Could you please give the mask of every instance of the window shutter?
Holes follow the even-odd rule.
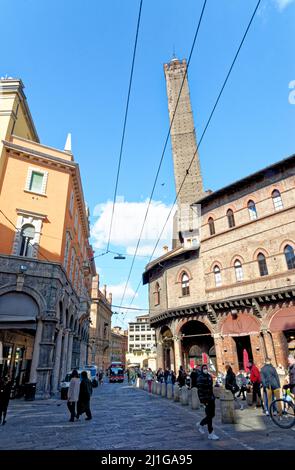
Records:
[[[48,172],[46,171],[44,172],[43,173],[43,177],[42,186],[41,190],[42,194],[46,194],[46,190],[48,177]]]

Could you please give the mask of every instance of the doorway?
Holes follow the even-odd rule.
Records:
[[[245,349],[248,353],[248,357],[249,361],[253,362],[253,357],[251,343],[250,339],[250,335],[248,335],[244,336],[234,337],[234,338],[236,345],[237,354],[238,360],[238,364],[239,370],[243,370],[244,368],[243,353]]]

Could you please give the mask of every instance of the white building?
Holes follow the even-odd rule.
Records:
[[[129,323],[128,332],[128,352],[126,356],[127,361],[127,365],[135,364],[141,367],[149,367],[154,370],[156,367],[156,344],[155,331],[150,326],[148,315],[137,316],[135,321]]]

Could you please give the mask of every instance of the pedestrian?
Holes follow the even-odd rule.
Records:
[[[208,439],[213,440],[217,440],[220,438],[213,432],[213,426],[212,422],[215,415],[215,397],[213,393],[213,381],[212,377],[209,373],[208,368],[206,364],[201,367],[201,371],[198,376],[197,381],[198,394],[200,402],[205,405],[205,418],[201,421],[196,424],[197,428],[201,434],[205,433],[203,428],[207,423],[208,431]]]
[[[235,398],[235,394],[239,391],[239,388],[236,381],[236,376],[232,369],[233,368],[229,365],[226,365],[225,367],[226,371],[225,384],[225,388],[226,390],[230,390],[232,393],[234,398]]]
[[[259,398],[262,406],[263,408],[263,399],[262,401],[260,386],[261,388],[261,378],[259,370],[255,364],[249,360],[248,367],[250,370],[250,380],[252,384],[253,388],[252,403],[255,407],[256,408],[258,407],[257,400],[257,395]]]
[[[261,369],[260,373],[261,377],[261,382],[263,387],[264,393],[264,408],[266,415],[269,415],[269,407],[274,398],[279,400],[280,396],[280,380],[277,372],[275,368],[271,363],[271,359],[267,357],[265,360],[265,365]],[[279,413],[281,412],[281,409],[278,409]],[[278,401],[278,407],[280,404]]]
[[[127,375],[128,385],[130,382],[130,370],[128,367],[127,371]]]
[[[0,424],[5,425],[6,421],[7,410],[9,403],[12,386],[12,382],[7,375],[4,379],[0,379]]]
[[[87,373],[86,371],[82,371],[81,374],[81,380],[79,393],[79,397],[77,407],[78,410],[77,419],[85,412],[87,417],[86,416],[86,420],[91,420],[92,416],[90,408],[90,400],[92,393],[92,386],[91,382],[88,378]]]
[[[240,389],[238,394],[237,397],[238,398],[242,395],[242,400],[244,401],[246,400],[247,384],[247,378],[245,374],[242,370],[240,370],[236,377],[237,381],[237,385],[238,385]]]
[[[78,372],[75,368],[72,372],[68,392],[68,398],[67,405],[71,415],[69,420],[70,422],[74,422],[74,418],[77,417],[77,410],[76,410],[79,397],[80,387],[80,381]]]
[[[184,368],[183,370],[183,366],[180,366],[179,372],[178,374],[177,381],[179,385],[180,388],[184,386],[185,386],[186,380],[186,374]]]
[[[196,367],[194,367],[190,375],[191,383],[191,388],[193,388],[197,387],[197,379],[200,372],[201,371],[198,371]]]
[[[146,373],[146,378],[148,385],[148,392],[151,393],[152,389],[153,375],[152,371],[149,367]]]
[[[283,386],[285,387],[282,388],[286,389],[290,389],[290,391],[294,396],[295,394],[295,358],[291,353],[288,357],[289,371],[289,383]]]

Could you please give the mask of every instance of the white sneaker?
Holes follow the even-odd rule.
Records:
[[[219,436],[218,436],[213,432],[209,434],[208,435],[208,439],[211,440],[219,440]]]
[[[267,416],[269,416],[269,413],[266,409],[265,414]]]
[[[203,426],[200,425],[200,422],[199,422],[195,424],[197,425],[196,426],[198,430],[201,434],[205,434],[205,429],[204,431]]]
[[[273,413],[274,416],[277,416],[277,412],[275,410]]]

